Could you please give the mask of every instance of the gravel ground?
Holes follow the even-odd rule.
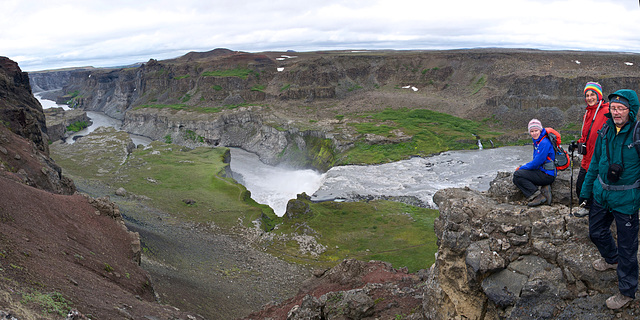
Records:
[[[265,304],[280,302],[295,295],[303,282],[311,277],[311,272],[303,267],[285,262],[250,246],[240,237],[223,234],[210,225],[198,225],[181,221],[131,198],[115,196],[111,188],[94,181],[88,181],[81,178],[73,177],[79,191],[95,197],[109,195],[119,206],[128,228],[140,234],[143,247],[142,267],[151,274],[156,295],[160,301],[186,311],[195,312],[207,319],[231,319],[243,317],[262,308]]]

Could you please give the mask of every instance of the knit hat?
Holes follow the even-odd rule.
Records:
[[[528,126],[528,130],[531,131],[531,129],[536,128],[540,129],[541,131],[543,128],[541,122],[537,119],[533,119],[529,122]]]
[[[584,93],[586,96],[587,91],[589,91],[590,90],[595,92],[599,101],[603,99],[603,95],[601,86],[599,83],[595,82],[587,82],[587,83],[584,89]]]

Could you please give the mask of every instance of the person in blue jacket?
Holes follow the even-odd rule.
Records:
[[[513,182],[523,193],[527,199],[529,206],[537,206],[546,203],[551,206],[552,198],[550,186],[555,180],[557,172],[555,166],[555,153],[550,140],[546,137],[547,133],[540,121],[536,119],[532,119],[527,126],[533,142],[533,160],[517,168],[513,175]]]
[[[607,307],[611,309],[620,309],[634,299],[638,286],[639,265],[637,256],[638,250],[640,195],[640,160],[633,144],[633,132],[640,103],[635,90],[621,89],[609,95],[609,113],[605,114],[607,121],[599,133],[591,160],[580,195],[580,202],[593,196],[593,200],[589,213],[589,237],[596,246],[601,256],[591,264],[596,271],[615,269],[617,274],[619,292],[606,300]],[[616,224],[617,242],[613,237],[610,227],[614,220]]]

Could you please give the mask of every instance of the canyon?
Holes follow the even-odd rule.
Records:
[[[284,163],[323,170],[340,163],[340,154],[357,144],[384,145],[399,143],[411,138],[400,134],[387,136],[360,134],[353,125],[368,121],[367,114],[389,108],[424,108],[480,122],[499,133],[496,143],[512,143],[522,138],[525,124],[533,116],[550,126],[576,131],[583,112],[582,88],[587,81],[599,81],[608,93],[620,88],[640,89],[638,56],[623,53],[485,49],[441,51],[291,52],[249,53],[218,49],[163,61],[152,60],[131,68],[39,72],[30,85],[49,90],[48,97],[83,110],[99,111],[124,121],[124,130],[186,147],[239,147],[258,154],[265,163]],[[566,170],[553,185],[554,204],[530,209],[511,181],[511,172],[499,173],[486,193],[459,187],[437,191],[433,198],[441,213],[434,223],[438,246],[435,262],[414,273],[380,261],[341,260],[326,269],[315,269],[290,298],[257,307],[242,319],[593,319],[634,319],[640,310],[637,301],[617,313],[607,310],[603,301],[618,287],[614,271],[598,273],[589,266],[598,253],[587,237],[587,220],[569,216],[571,170]],[[2,59],[0,65],[0,105],[2,124],[0,182],[3,199],[10,199],[0,213],[3,228],[0,251],[4,292],[19,292],[37,288],[54,288],[73,301],[75,308],[96,318],[123,318],[194,319],[203,316],[156,302],[145,271],[139,265],[139,235],[124,228],[118,209],[108,198],[97,200],[77,194],[75,185],[50,158],[45,116],[32,94],[28,78],[13,61]],[[17,293],[0,297],[3,308],[28,320],[42,315],[19,302]],[[293,218],[296,208],[310,208],[303,194],[289,203],[287,216]],[[43,232],[55,222],[62,233]],[[87,291],[104,293],[109,299],[97,299]],[[129,155],[136,146],[127,145],[119,150]],[[476,138],[463,142],[475,147]],[[262,238],[269,232],[255,231]],[[23,207],[30,215],[20,216]],[[92,238],[109,239],[96,243]],[[65,213],[65,207],[78,208]]]
[[[389,108],[427,109],[482,123],[486,127],[502,133],[499,140],[509,144],[519,139],[529,118],[539,118],[545,126],[574,130],[581,120],[583,106],[582,89],[587,81],[599,81],[607,93],[622,88],[638,88],[640,84],[638,73],[640,58],[637,54],[606,52],[548,51],[520,49],[483,49],[436,51],[370,51],[272,52],[252,53],[216,49],[208,52],[193,52],[174,59],[159,61],[152,59],[137,67],[113,69],[87,69],[39,72],[30,76],[34,86],[50,89],[53,83],[59,89],[46,93],[50,99],[86,110],[99,111],[124,121],[124,130],[156,140],[166,140],[191,147],[202,145],[239,147],[259,155],[262,161],[269,164],[286,163],[298,167],[312,167],[323,171],[336,164],[342,164],[341,155],[356,144],[394,144],[412,138],[399,132],[395,135],[363,134],[353,127],[366,122],[368,114]],[[468,148],[475,148],[476,140],[459,141]]]

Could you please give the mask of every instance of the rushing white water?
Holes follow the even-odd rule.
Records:
[[[46,92],[47,91],[43,91],[35,94],[34,95],[36,98],[40,103],[42,105],[43,109],[53,108],[58,107],[58,108],[62,108],[65,110],[70,110],[70,108],[65,104],[57,104],[55,101],[42,98],[42,94]]]
[[[318,201],[337,199],[352,199],[358,196],[387,196],[391,197],[406,196],[413,196],[429,207],[435,208],[432,198],[436,191],[446,188],[469,186],[473,190],[484,191],[489,189],[489,184],[495,177],[498,171],[513,171],[519,166],[531,160],[532,154],[532,146],[527,147],[508,147],[477,150],[452,151],[426,158],[417,158],[385,164],[365,166],[341,166],[332,168],[324,175],[321,187],[313,194],[312,199]]]
[[[320,187],[322,174],[313,170],[298,170],[288,169],[284,167],[267,165],[261,162],[257,155],[238,148],[230,148],[231,152],[231,161],[230,165],[233,172],[233,177],[242,184],[251,192],[251,196],[256,202],[269,205],[279,217],[284,215],[288,201],[295,198],[299,193],[306,192],[309,196]]]
[[[66,139],[66,142],[70,144],[75,143],[73,137],[88,135],[99,127],[104,126],[109,127],[113,127],[118,130],[121,130],[122,121],[108,116],[101,112],[87,111],[87,115],[92,122],[90,126],[73,134]],[[65,110],[71,110],[66,104],[58,104],[54,101],[42,98],[41,94],[45,92],[40,92],[33,95],[41,104],[44,109],[59,107],[63,108]],[[144,145],[148,145],[152,140],[146,137],[133,134],[129,135],[136,146],[140,144]]]
[[[417,158],[385,164],[364,166],[341,166],[332,168],[325,175],[311,170],[296,170],[264,165],[257,156],[240,149],[231,148],[231,167],[235,178],[247,188],[257,202],[271,206],[279,217],[284,214],[288,200],[295,198],[298,193],[306,192],[315,201],[353,199],[359,196],[385,196],[389,197],[412,196],[418,199],[426,206],[435,208],[432,198],[436,191],[446,188],[467,186],[475,190],[484,191],[488,190],[489,184],[495,177],[498,171],[513,171],[519,166],[531,160],[533,150],[529,147],[509,147],[475,150],[445,152],[439,155],[426,158]]]

